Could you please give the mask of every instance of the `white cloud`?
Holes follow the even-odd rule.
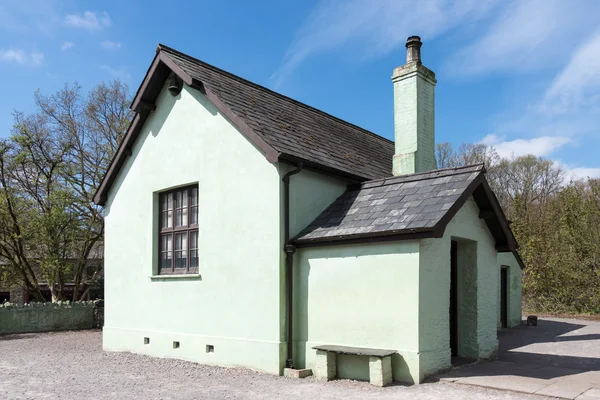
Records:
[[[493,147],[501,157],[521,156],[529,154],[546,157],[552,154],[562,147],[573,142],[572,138],[561,136],[546,136],[524,139],[517,139],[509,141],[505,141],[503,137],[499,137],[493,133],[483,138],[480,143]]]
[[[442,0],[423,0],[406,5],[406,2],[394,0],[350,0],[344,1],[322,0],[296,33],[294,40],[287,50],[281,66],[271,77],[275,87],[279,86],[297,67],[309,57],[321,52],[350,48],[360,57],[371,57],[385,54],[398,47],[402,46],[408,36],[418,34],[424,39],[432,39],[463,23],[475,21],[488,14],[499,1],[459,0],[450,2]]]
[[[44,54],[35,50],[30,52],[29,53],[21,49],[0,49],[0,62],[4,62],[15,63],[22,65],[33,66],[40,66],[44,61]]]
[[[559,161],[554,161],[554,166],[563,170],[564,174],[564,184],[567,184],[572,181],[591,179],[595,179],[600,178],[600,168],[594,167],[584,167],[577,165],[569,164]]]
[[[74,45],[74,43],[69,41],[66,41],[62,43],[61,47],[60,47],[62,51],[65,51],[73,47]]]
[[[503,7],[497,18],[491,25],[488,31],[475,40],[472,44],[465,46],[449,59],[446,65],[452,72],[462,74],[472,74],[507,68],[519,68],[537,58],[530,55],[537,48],[552,36],[557,21],[560,17],[558,10],[558,4],[554,1],[537,0],[533,1],[522,1],[510,3]]]
[[[600,3],[592,0],[573,2],[565,2],[561,0],[514,0],[504,4],[489,23],[489,27],[480,35],[464,35],[467,45],[457,52],[446,61],[445,68],[454,74],[463,75],[484,74],[501,71],[529,72],[550,66],[558,66],[564,59],[564,54],[576,44],[580,36],[589,34],[598,21],[597,15],[600,11]]]
[[[493,135],[483,140],[495,145],[499,152],[509,153],[513,151],[520,154],[521,150],[529,146],[534,154],[545,156],[552,154],[560,157],[560,150],[564,145],[576,142],[585,143],[600,135],[600,128],[597,117],[600,113],[600,29],[579,37],[570,30],[563,30],[561,34],[572,39],[571,47],[559,46],[565,53],[560,58],[563,64],[561,68],[556,68],[554,74],[539,83],[546,83],[535,88],[538,93],[522,93],[511,98],[515,107],[504,115],[500,124],[494,128],[498,132],[514,137],[522,136],[524,132],[535,139],[506,141]],[[597,168],[580,167],[562,165],[570,177],[596,176]],[[530,97],[529,104],[523,99],[524,94]],[[522,111],[515,115],[520,107]]]
[[[491,134],[483,138],[480,143],[493,147],[500,157],[509,158],[515,156],[533,155],[539,157],[547,157],[555,153],[562,147],[569,144],[573,144],[573,139],[566,137],[553,137],[549,136],[526,139],[517,139],[510,141],[505,141],[504,138]],[[583,167],[564,163],[560,161],[554,160],[553,162],[555,166],[561,168],[564,172],[564,183],[567,184],[572,180],[576,180],[592,178],[600,178],[600,168],[594,167]]]
[[[562,71],[556,76],[539,106],[540,111],[550,114],[563,113],[583,107],[600,103],[600,95],[598,94],[600,89],[600,29],[588,38],[584,42],[572,55],[569,61]]]
[[[7,62],[13,62],[21,64],[25,63],[26,57],[26,53],[22,50],[17,50],[9,49],[7,50],[0,50],[0,61]]]
[[[105,40],[106,41],[101,42],[101,46],[105,49],[110,50],[120,49],[122,47],[122,43],[121,42],[117,42]]]
[[[566,167],[565,170],[565,174],[568,180],[575,180],[593,178],[591,179],[600,178],[600,168],[572,167],[574,168]]]
[[[86,11],[82,14],[70,14],[65,17],[65,23],[72,27],[84,29],[91,31],[100,30],[107,27],[111,26],[111,20],[109,15],[107,12],[99,13],[88,11]]]
[[[97,67],[100,69],[105,71],[113,77],[116,78],[123,80],[129,80],[131,77],[130,73],[126,70],[128,69],[124,67],[115,68],[108,65],[98,65]]]

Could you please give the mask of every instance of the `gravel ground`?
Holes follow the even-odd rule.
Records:
[[[201,365],[177,360],[153,358],[129,353],[113,353],[101,351],[101,331],[78,331],[53,333],[0,336],[0,400],[25,399],[71,399],[75,400],[110,399],[175,399],[179,400],[214,399],[345,399],[490,399],[539,399],[541,397],[442,382],[424,384],[416,386],[391,386],[384,388],[374,387],[365,382],[342,380],[322,382],[313,379],[295,380],[265,374],[242,368],[224,368]]]

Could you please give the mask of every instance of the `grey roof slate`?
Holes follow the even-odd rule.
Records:
[[[330,168],[365,179],[376,179],[391,175],[394,143],[387,139],[316,109],[222,70],[163,45],[158,48],[166,54],[191,77],[200,81],[206,86],[259,136],[272,147],[283,154]]]
[[[485,172],[483,165],[479,164],[465,167],[432,171],[370,181],[351,187],[324,211],[293,240],[296,244],[311,242],[349,239],[367,236],[390,235],[434,230],[458,200],[476,179]]]

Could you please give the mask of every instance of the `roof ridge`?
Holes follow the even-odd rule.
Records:
[[[390,184],[394,184],[400,181],[405,182],[409,182],[417,180],[422,180],[435,179],[440,177],[440,175],[431,175],[442,173],[442,176],[447,176],[449,172],[457,172],[453,175],[459,175],[465,173],[478,172],[480,171],[485,172],[485,168],[484,163],[478,163],[456,167],[452,167],[422,172],[382,178],[363,182],[358,185],[354,185],[357,191],[362,188],[369,187],[384,186]],[[471,171],[463,171],[461,170],[475,169]],[[380,181],[381,185],[377,185]]]
[[[179,51],[163,44],[159,43],[156,51],[158,52],[162,49],[169,51],[193,60],[216,72],[224,74],[233,79],[265,91],[278,97],[314,112],[325,115],[351,127],[358,129],[378,139],[380,139],[393,144],[393,141],[373,132],[354,124],[333,115],[317,108],[277,92],[266,87],[241,77],[198,59],[185,53]]]

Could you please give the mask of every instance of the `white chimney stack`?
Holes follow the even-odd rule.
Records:
[[[406,41],[407,55],[406,64],[396,68],[393,73],[392,79],[394,87],[394,113],[395,153],[393,161],[393,172],[394,176],[432,170],[436,168],[435,154],[434,113],[434,89],[437,81],[433,72],[421,64],[421,49],[422,43],[420,37],[411,35]]]

